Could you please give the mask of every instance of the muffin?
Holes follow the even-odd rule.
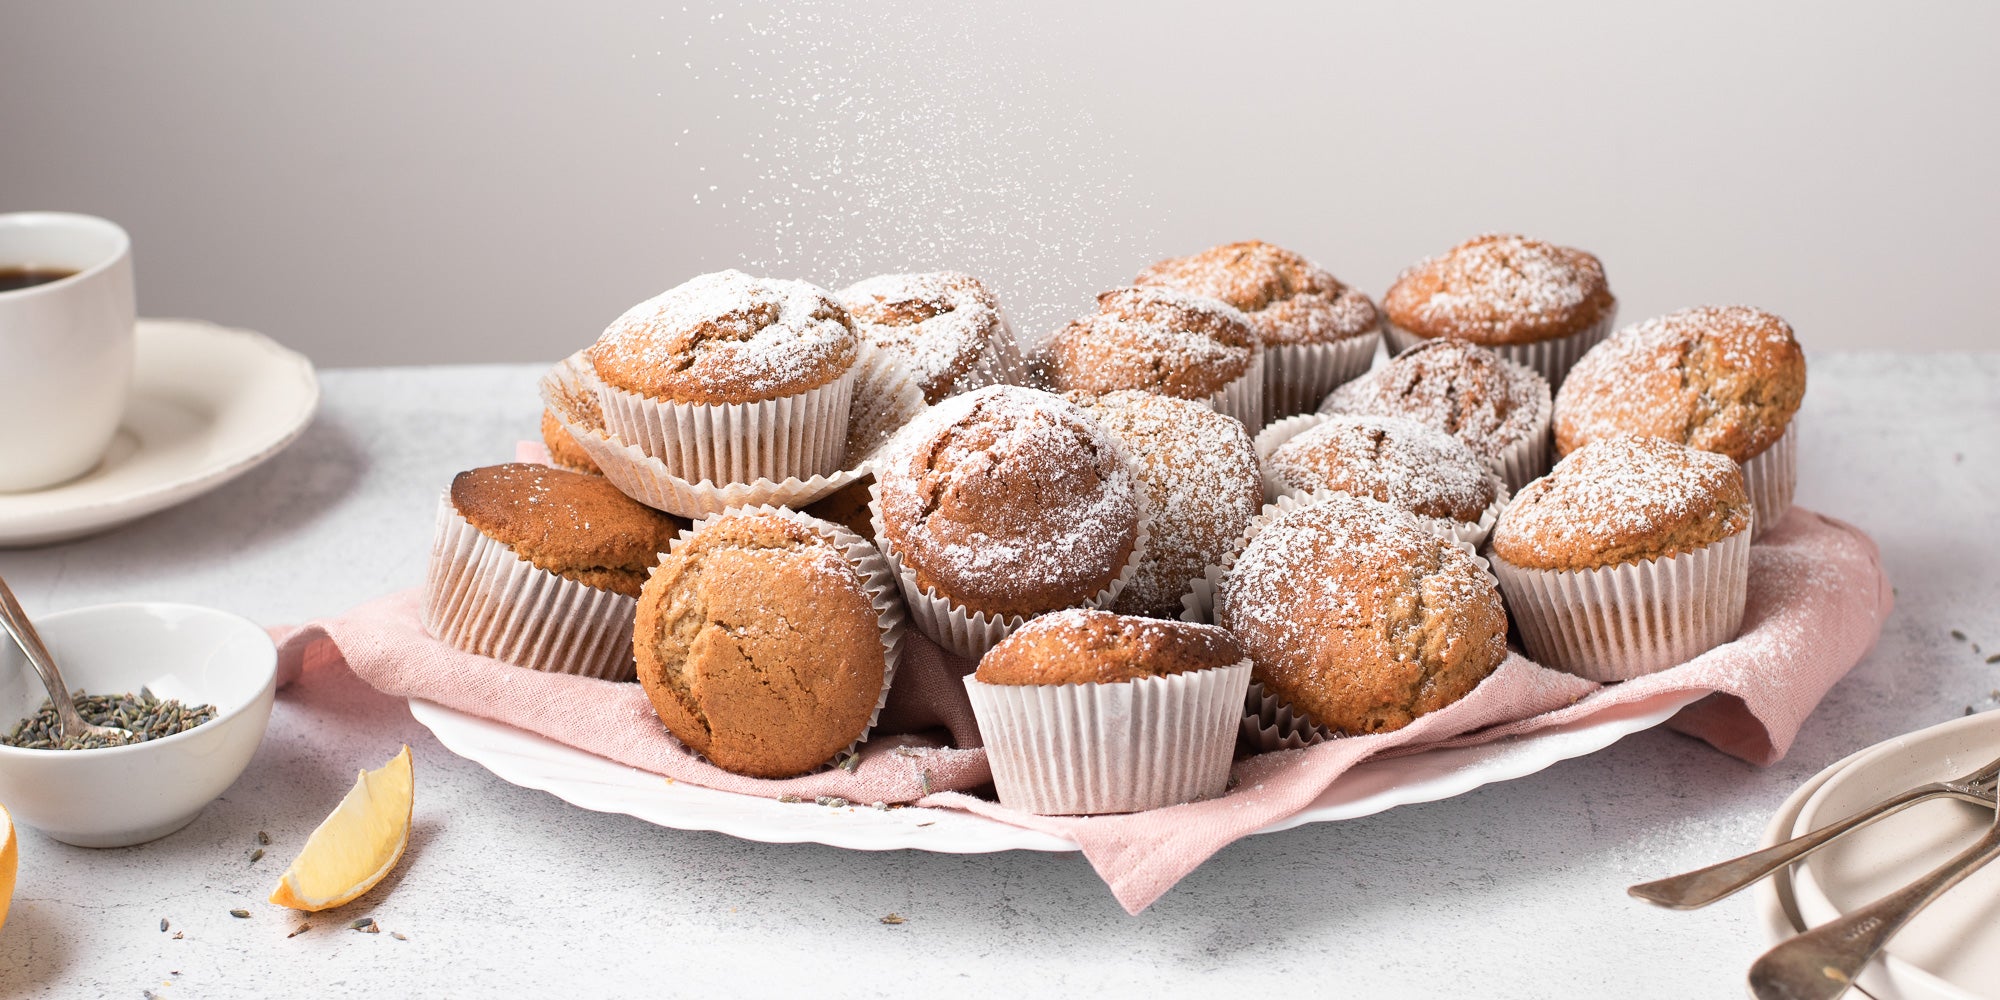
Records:
[[[1791,504],[1796,478],[1795,444],[1790,432],[1805,391],[1806,361],[1789,325],[1778,316],[1746,306],[1689,308],[1622,329],[1590,351],[1571,372],[1555,402],[1556,447],[1564,455],[1594,440],[1625,433],[1658,437],[1727,456],[1741,465],[1747,488],[1757,508],[1757,533],[1775,525]]]
[[[1734,461],[1661,438],[1624,435],[1592,441],[1563,458],[1548,475],[1519,492],[1499,518],[1491,543],[1494,566],[1529,655],[1541,662],[1598,681],[1621,680],[1680,664],[1737,635],[1743,617],[1751,526],[1756,515]]]
[[[1388,364],[1336,389],[1319,408],[1321,413],[1407,417],[1451,434],[1495,468],[1509,490],[1517,490],[1547,468],[1549,427],[1553,405],[1548,383],[1533,371],[1464,340],[1442,339],[1423,342],[1397,355]]]
[[[544,409],[540,424],[540,431],[552,463],[556,468],[590,474],[602,474],[600,469],[590,455],[565,428],[553,411]]]
[[[1221,582],[1215,608],[1216,622],[1240,638],[1255,665],[1253,677],[1265,693],[1334,735],[1356,735],[1394,731],[1467,695],[1500,664],[1506,654],[1507,619],[1494,583],[1466,547],[1428,532],[1412,515],[1371,499],[1333,494],[1322,501],[1276,513],[1253,527],[1250,540]]]
[[[848,313],[865,350],[881,351],[899,362],[914,378],[931,406],[954,394],[1008,381],[1019,372],[1019,348],[1001,313],[996,296],[973,276],[955,272],[888,274],[866,279],[839,292],[839,300]]]
[[[619,680],[632,679],[629,638],[635,598],[659,554],[686,522],[628,499],[604,478],[540,465],[514,463],[460,472],[443,498],[424,591],[423,618],[427,633],[458,648],[535,669]]]
[[[1618,305],[1608,286],[1601,263],[1592,254],[1516,235],[1484,234],[1404,269],[1382,300],[1392,350],[1400,351],[1426,339],[1459,338],[1485,346],[1540,373],[1553,386],[1560,386],[1568,369],[1611,329]]]
[[[1247,525],[1263,506],[1261,476],[1252,443],[1241,424],[1198,403],[1134,390],[1120,390],[1096,397],[1073,397],[1131,456],[1150,505],[1149,540],[1135,575],[1112,603],[1112,610],[1125,614],[1167,618],[1179,617],[1192,582],[1233,554]]]
[[[633,645],[640,682],[663,725],[685,744],[724,770],[753,777],[785,778],[813,770],[865,737],[882,703],[895,665],[894,618],[884,618],[895,601],[887,567],[866,543],[827,524],[773,507],[729,512],[704,522],[661,559],[639,598]]]
[[[1193,255],[1159,261],[1139,273],[1134,285],[1171,287],[1229,303],[1246,316],[1264,349],[1264,423],[1311,411],[1330,390],[1368,369],[1380,338],[1381,318],[1370,298],[1296,253],[1258,240],[1220,245]]]
[[[757,278],[732,270],[700,276],[628,310],[610,325],[588,352],[609,433],[662,461],[673,475],[690,482],[735,483],[808,477],[838,471],[845,446],[858,341],[846,312],[830,294],[805,282]]]
[[[1097,313],[1072,321],[1050,339],[1042,351],[1043,372],[1053,390],[1096,395],[1126,388],[1204,402],[1253,428],[1262,424],[1262,350],[1246,316],[1225,302],[1162,287],[1126,287],[1099,294]]]
[[[1145,494],[1122,449],[1087,413],[1061,398],[1037,390],[1005,385],[987,387],[951,398],[928,412],[876,471],[875,534],[896,569],[920,630],[960,656],[978,656],[1027,618],[1063,608],[1108,605],[1131,577],[1145,545]]]
[[[1036,814],[1130,813],[1223,794],[1251,667],[1239,642],[1225,630],[1207,625],[1124,616],[1100,610],[1071,609],[1032,620],[986,653],[966,683],[1002,805]]]
[[[1479,547],[1489,534],[1506,492],[1500,480],[1471,448],[1445,432],[1407,418],[1341,414],[1304,416],[1275,425],[1258,439],[1266,488],[1274,496],[1287,496],[1303,501],[1323,493],[1342,493],[1378,500],[1417,516],[1428,530]]]

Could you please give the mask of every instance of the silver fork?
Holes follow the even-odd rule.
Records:
[[[1988,806],[1996,806],[1996,780],[2000,780],[2000,758],[1958,778],[1921,785],[1884,800],[1852,816],[1788,841],[1718,864],[1668,878],[1628,887],[1629,895],[1672,909],[1693,909],[1720,900],[1801,859],[1840,836],[1922,801],[1939,797],[1953,797]]]

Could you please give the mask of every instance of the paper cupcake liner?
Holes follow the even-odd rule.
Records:
[[[870,482],[870,514],[874,532],[885,557],[894,569],[915,628],[953,654],[974,660],[1026,623],[1028,616],[1003,616],[973,611],[919,582],[916,571],[904,564],[900,551],[887,535],[880,502],[880,482]],[[1107,609],[1137,573],[1150,540],[1151,510],[1145,505],[1143,489],[1138,491],[1142,505],[1133,551],[1116,577],[1081,607]]]
[[[538,670],[627,682],[635,677],[632,638],[637,601],[622,594],[593,588],[537,567],[501,543],[479,532],[457,512],[446,495],[441,499],[431,557],[423,592],[422,619],[427,634],[460,649]]]
[[[1517,494],[1526,485],[1547,472],[1553,463],[1552,406],[1544,406],[1528,434],[1505,449],[1489,463],[1500,477],[1510,494]]]
[[[1744,615],[1751,532],[1747,529],[1709,546],[1673,557],[1585,570],[1541,570],[1516,567],[1496,557],[1494,564],[1509,611],[1532,660],[1599,682],[1626,680],[1681,664],[1738,635]]]
[[[1329,343],[1305,344],[1274,344],[1265,346],[1263,425],[1316,410],[1325,397],[1340,385],[1357,377],[1369,370],[1382,335],[1378,329],[1361,335]],[[1245,424],[1254,430],[1258,425]]]
[[[1252,434],[1262,426],[1264,402],[1263,398],[1267,353],[1261,346],[1253,347],[1250,366],[1243,374],[1207,399],[1206,403],[1217,412],[1236,418]]]
[[[928,408],[922,388],[914,375],[895,353],[867,344],[858,360],[843,463],[845,468],[854,468],[873,457],[899,430]]]
[[[1239,727],[1241,735],[1253,752],[1259,754],[1307,747],[1335,737],[1331,731],[1311,721],[1304,713],[1296,711],[1290,704],[1266,691],[1261,683],[1251,680],[1246,691],[1243,716]]]
[[[1609,335],[1614,327],[1617,309],[1615,304],[1599,322],[1577,333],[1544,341],[1520,344],[1481,344],[1499,355],[1535,370],[1549,382],[1552,392],[1559,388],[1567,373],[1588,350]],[[1385,332],[1392,356],[1429,339],[1385,321]]]
[[[1764,451],[1741,464],[1741,469],[1747,491],[1756,509],[1752,540],[1762,537],[1768,529],[1775,527],[1792,505],[1796,487],[1797,461],[1796,417],[1778,440]]]
[[[1025,375],[1026,363],[1012,326],[1003,318],[995,332],[987,338],[980,354],[969,371],[954,382],[948,394],[957,395],[995,384],[1019,384]]]
[[[865,469],[854,466],[832,474],[775,481],[769,479],[719,485],[711,482],[696,482],[674,475],[661,460],[595,426],[570,403],[575,393],[598,385],[581,351],[556,364],[541,380],[541,394],[546,405],[615,487],[636,501],[681,517],[697,518],[735,506],[773,505],[804,506],[860,478]]]
[[[848,746],[834,755],[820,770],[825,770],[867,742],[886,705],[904,646],[908,618],[898,588],[895,570],[875,545],[841,525],[772,504],[733,507],[704,516],[688,528],[681,530],[670,544],[668,555],[676,553],[704,527],[727,516],[743,513],[767,513],[777,515],[816,532],[839,548],[862,575],[864,589],[876,611],[886,661],[880,694],[863,730]]]
[[[991,685],[968,675],[965,682],[1002,806],[1040,815],[1067,815],[1135,812],[1219,796],[1225,792],[1251,664],[1245,660],[1232,665],[1116,683],[1053,685]]]
[[[1281,496],[1308,503],[1346,492],[1331,490],[1302,490],[1292,487],[1269,469],[1268,462],[1274,452],[1291,439],[1329,419],[1332,415],[1309,413],[1280,420],[1267,427],[1255,437],[1254,446],[1260,467],[1266,503],[1272,502]],[[1476,550],[1484,545],[1511,495],[1497,473],[1488,472],[1495,490],[1495,498],[1473,523],[1410,512],[1426,529],[1438,536],[1467,543]]]
[[[659,459],[670,474],[682,480],[723,485],[768,480],[804,479],[840,471],[846,447],[856,371],[852,364],[836,381],[780,399],[740,404],[667,403],[596,381],[607,435],[637,446],[644,454]]]

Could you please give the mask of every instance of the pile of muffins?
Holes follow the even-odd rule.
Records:
[[[910,628],[959,659],[1002,804],[1048,815],[1138,811],[1222,794],[1232,757],[1393,730],[1471,694],[1507,657],[1510,629],[1533,660],[1607,683],[1674,666],[1734,637],[1742,623],[1751,539],[1784,516],[1795,484],[1794,418],[1804,392],[1804,356],[1784,320],[1751,307],[1690,308],[1613,332],[1617,302],[1594,255],[1518,236],[1484,235],[1407,268],[1377,304],[1294,252],[1252,241],[1156,263],[1025,353],[990,289],[963,273],[883,275],[839,291],[729,271],[698,277],[628,311],[543,379],[543,431],[553,466],[514,464],[462,472],[441,498],[423,619],[433,637],[519,666],[642,684],[664,728],[729,772],[778,779],[838,765],[864,741],[887,699]]]

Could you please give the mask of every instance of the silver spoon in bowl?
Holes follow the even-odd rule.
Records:
[[[119,746],[134,741],[137,735],[127,729],[94,725],[83,719],[76,707],[55,661],[27,615],[4,579],[0,577],[0,627],[8,632],[33,666],[47,689],[58,718],[60,743],[66,744],[89,738],[101,739],[104,746]]]

